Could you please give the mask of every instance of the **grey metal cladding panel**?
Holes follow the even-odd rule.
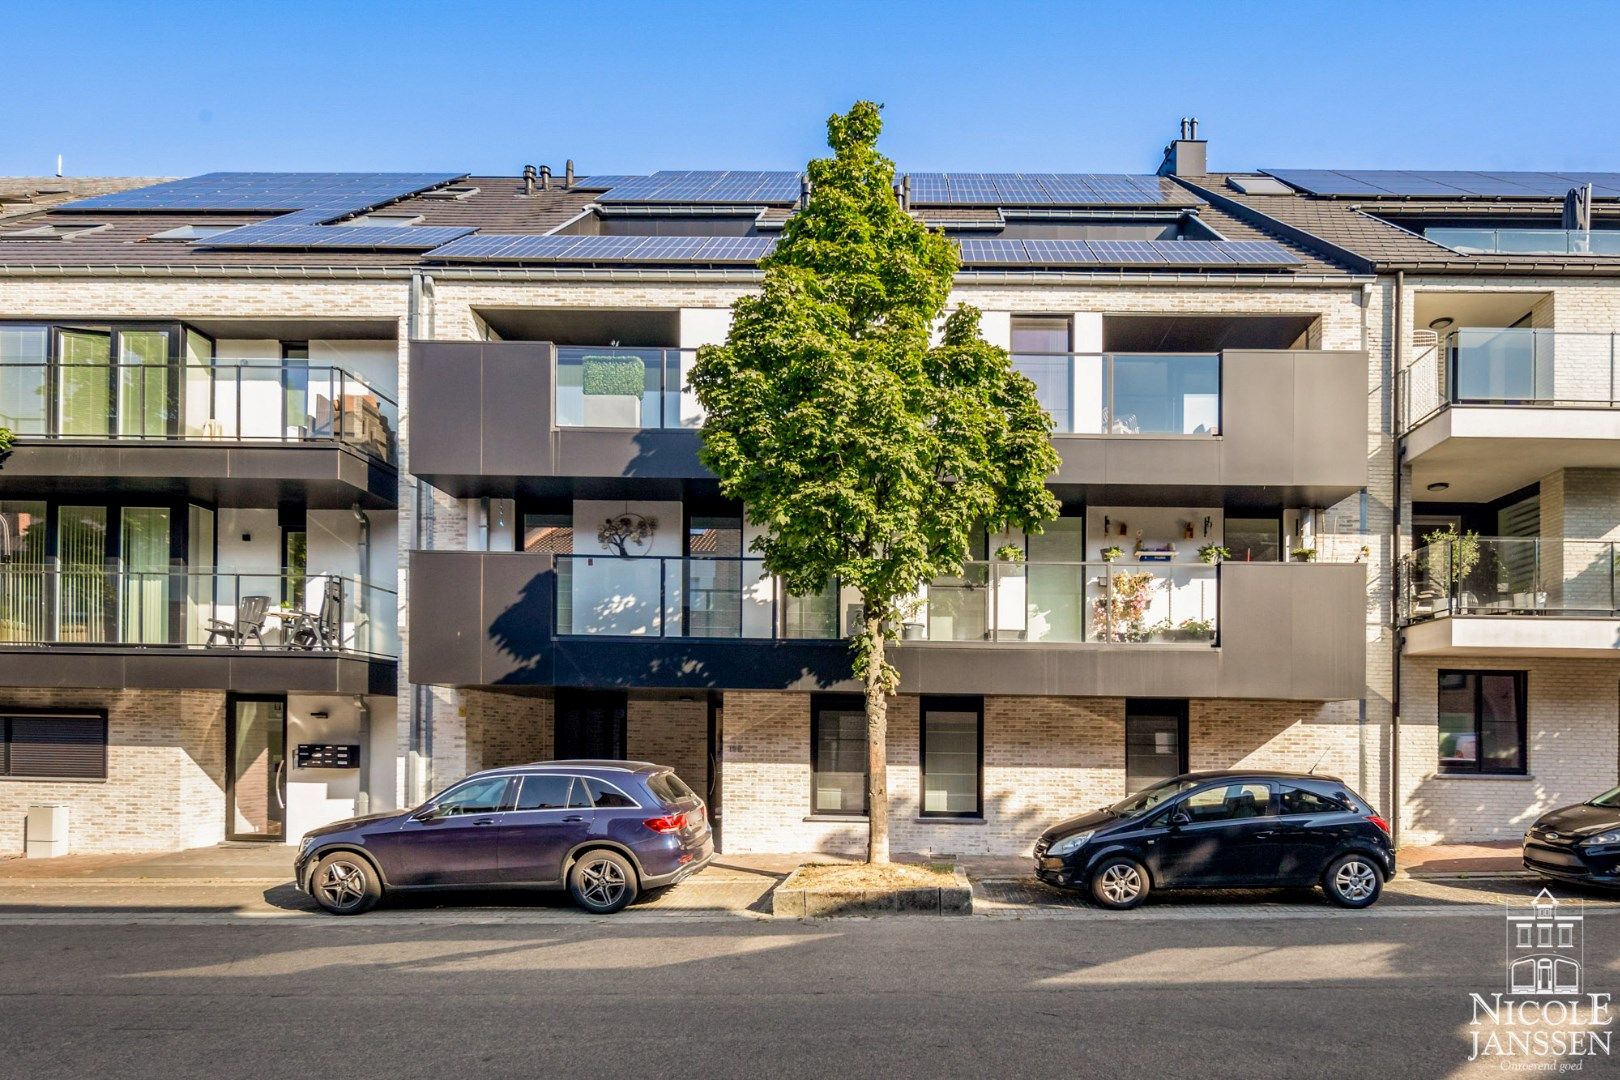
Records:
[[[448,551],[444,552],[409,552],[410,619],[408,651],[410,673],[416,683],[443,685],[475,684],[483,681],[480,659],[487,628],[482,607],[484,553]]]
[[[1366,488],[1368,476],[1368,355],[1361,351],[1299,351],[1294,353],[1294,395],[1292,411],[1296,419],[1292,456],[1295,484]]]
[[[1222,483],[1223,444],[1219,439],[1198,437],[1158,438],[1148,436],[1104,437],[1104,482],[1110,484],[1132,484],[1214,486]]]
[[[554,471],[552,448],[552,383],[554,364],[553,347],[544,343],[491,343],[484,344],[480,356],[482,382],[479,425],[466,433],[468,438],[481,441],[480,474],[491,476],[520,476],[551,475]]]
[[[909,644],[901,642],[892,647],[894,662],[901,674],[903,688],[909,693],[1081,696],[1162,696],[1206,698],[1216,696],[1222,660],[1214,648],[1056,647],[1044,648],[991,643],[980,645]]]
[[[696,430],[593,430],[564,428],[555,433],[556,453],[554,475],[572,477],[624,477],[682,479],[713,479],[712,474],[699,463],[700,436]]]
[[[482,342],[431,342],[415,341],[409,347],[410,384],[408,394],[409,415],[411,424],[409,458],[410,471],[421,477],[442,474],[476,474],[481,471],[482,409]]]
[[[1232,563],[1221,566],[1220,652],[1224,655],[1219,692],[1225,698],[1287,698],[1295,700],[1339,700],[1360,698],[1365,692],[1366,618],[1366,566],[1356,564]]]
[[[514,683],[533,683],[536,677],[549,680],[554,658],[554,607],[555,579],[551,558],[518,552],[483,554],[482,561],[481,614],[474,627],[483,631],[479,645],[480,684]]]
[[[1293,484],[1295,478],[1294,451],[1296,442],[1295,381],[1296,363],[1292,351],[1227,351],[1222,354],[1221,393],[1221,423],[1223,455],[1221,482],[1231,485]]]

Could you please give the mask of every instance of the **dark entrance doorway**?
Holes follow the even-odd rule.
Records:
[[[555,702],[554,754],[557,759],[597,759],[620,760],[626,757],[627,692],[622,691],[557,689]]]
[[[1126,791],[1130,795],[1188,770],[1187,748],[1188,706],[1185,700],[1163,699],[1128,699],[1126,703],[1125,727],[1126,755]]]
[[[286,781],[286,698],[280,695],[232,695],[227,699],[227,748],[226,835],[229,840],[284,840]]]

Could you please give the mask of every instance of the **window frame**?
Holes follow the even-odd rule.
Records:
[[[1437,733],[1436,774],[1448,776],[1528,776],[1528,671],[1520,670],[1444,668],[1436,671],[1436,719]],[[1439,753],[1440,683],[1449,675],[1460,675],[1472,678],[1473,696],[1473,733],[1475,741],[1475,759],[1471,767],[1441,764]],[[1486,767],[1482,711],[1484,677],[1510,677],[1514,683],[1518,755],[1517,767],[1509,768]]]
[[[845,712],[866,710],[864,698],[859,694],[818,693],[811,695],[809,734],[810,768],[809,777],[809,809],[811,817],[848,818],[867,818],[869,814],[870,761],[863,766],[862,803],[858,812],[845,809],[823,810],[816,808],[817,777],[820,771],[820,727],[822,712],[827,711]]]
[[[106,783],[110,778],[110,727],[106,709],[60,708],[0,708],[0,783],[11,781],[41,783],[65,782],[70,783]],[[12,772],[12,721],[17,718],[40,719],[73,719],[98,724],[100,737],[100,773],[95,775],[87,774],[59,776]]]
[[[961,695],[924,695],[919,702],[918,725],[919,751],[919,793],[918,814],[920,818],[952,820],[984,820],[984,738],[985,724],[984,701],[983,696]],[[968,812],[927,810],[927,715],[931,708],[941,712],[973,712],[976,717],[976,805],[974,810]]]

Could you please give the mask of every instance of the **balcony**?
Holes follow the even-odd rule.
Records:
[[[1586,656],[1615,655],[1620,646],[1620,593],[1617,589],[1617,550],[1615,542],[1577,539],[1483,537],[1459,539],[1417,548],[1402,561],[1399,600],[1407,655]]]
[[[1033,379],[1057,426],[1052,439],[1063,461],[1052,482],[1066,497],[1095,502],[1210,505],[1233,493],[1296,505],[1330,505],[1366,487],[1368,363],[1364,351],[1228,350],[1221,353],[1018,354],[1014,363]],[[411,345],[412,471],[455,497],[561,494],[581,480],[713,480],[698,460],[700,409],[682,386],[696,355],[691,350],[560,347],[534,342],[416,342]],[[550,422],[532,415],[533,401],[550,402]]]
[[[132,364],[0,363],[0,424],[14,431],[17,445],[5,465],[8,478],[28,480],[41,493],[83,491],[86,481],[99,481],[107,489],[145,493],[185,493],[231,505],[272,505],[292,488],[314,508],[341,508],[357,502],[374,509],[397,505],[397,404],[357,375],[338,367],[222,361],[204,365]]]
[[[1620,255],[1620,231],[1574,230],[1543,228],[1506,228],[1494,229],[1451,227],[1433,227],[1423,230],[1426,238],[1456,251],[1469,254],[1516,255],[1586,255],[1609,256]]]
[[[339,693],[393,693],[398,643],[398,599],[391,589],[344,576],[233,573],[176,567],[148,570],[6,564],[0,567],[0,685],[45,685],[319,691]]]
[[[1365,566],[1234,562],[1229,564],[971,563],[958,575],[938,580],[919,598],[890,653],[908,687],[917,692],[1280,698],[1323,700],[1361,696],[1365,679]],[[765,689],[853,688],[847,634],[860,616],[851,594],[830,589],[818,597],[788,597],[753,559],[631,558],[444,551],[412,553],[410,574],[418,620],[412,619],[411,668],[423,682],[446,684]]]
[[[1616,334],[1518,328],[1469,328],[1453,331],[1437,346],[1420,353],[1402,373],[1401,425],[1417,491],[1444,482],[1449,501],[1484,502],[1516,490],[1562,467],[1620,468],[1620,361]]]

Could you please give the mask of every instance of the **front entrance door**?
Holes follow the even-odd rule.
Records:
[[[559,760],[582,759],[623,760],[626,754],[627,693],[623,691],[573,690],[560,689],[556,692],[555,712],[554,753]]]
[[[227,703],[227,838],[234,840],[283,840],[285,829],[285,793],[286,699],[280,696],[231,695]]]

